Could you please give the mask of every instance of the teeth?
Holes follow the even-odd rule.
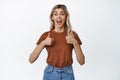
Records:
[[[58,23],[63,21],[57,21]]]

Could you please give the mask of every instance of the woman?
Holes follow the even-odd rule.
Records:
[[[48,52],[48,56],[46,61],[48,65],[46,67],[44,71],[44,73],[43,80],[75,80],[72,66],[73,61],[72,56],[72,50],[74,49],[78,62],[82,65],[85,63],[85,59],[84,55],[80,46],[82,44],[81,40],[80,40],[78,35],[73,30],[72,32],[71,26],[69,20],[69,14],[67,9],[65,5],[61,4],[57,5],[55,5],[52,10],[50,16],[50,23],[51,21],[50,31],[48,31],[44,33],[41,35],[39,40],[38,40],[36,48],[33,51],[30,55],[29,60],[30,63],[33,63],[39,56],[42,50],[42,49],[46,48],[47,52]]]

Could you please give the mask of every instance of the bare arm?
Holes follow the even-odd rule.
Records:
[[[81,48],[76,40],[75,40],[73,44],[76,55],[78,61],[82,66],[85,62],[85,56],[84,56]]]
[[[40,54],[43,48],[47,45],[52,45],[54,43],[54,39],[52,38],[50,38],[50,33],[48,33],[48,35],[46,39],[42,41],[41,42],[40,44],[36,46],[32,53],[30,54],[29,58],[29,62],[32,63],[35,61],[36,61]]]
[[[36,46],[32,53],[30,54],[29,58],[29,62],[32,63],[35,61],[36,61],[36,60],[39,56],[41,52],[44,47],[44,43],[42,41],[40,44]]]
[[[85,57],[80,46],[78,42],[75,38],[73,32],[71,32],[67,35],[69,36],[66,36],[66,40],[68,42],[66,43],[73,44],[75,52],[78,62],[82,65],[85,63]]]

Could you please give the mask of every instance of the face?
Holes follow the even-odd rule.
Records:
[[[54,22],[55,29],[57,26],[57,28],[61,28],[65,26],[64,25],[66,20],[66,15],[64,10],[60,8],[58,8],[53,11],[52,19]]]

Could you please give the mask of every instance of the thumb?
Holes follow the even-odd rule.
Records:
[[[73,31],[70,31],[68,35],[73,35]]]
[[[74,36],[74,34],[72,30],[70,33],[70,34],[73,38]]]
[[[49,31],[47,38],[50,38],[50,33]]]
[[[70,36],[71,35],[71,31],[70,31],[67,36]]]

